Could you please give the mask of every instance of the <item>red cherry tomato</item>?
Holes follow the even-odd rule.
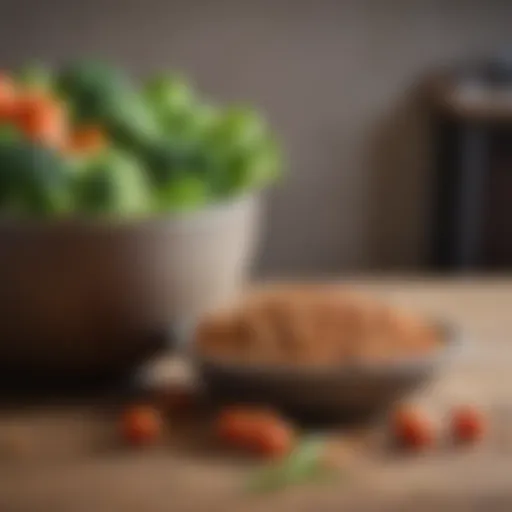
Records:
[[[451,414],[451,432],[453,439],[461,443],[473,443],[482,440],[486,432],[486,423],[484,415],[480,411],[473,407],[470,406],[456,407]]]
[[[162,418],[158,410],[150,406],[140,405],[138,406],[133,406],[125,411],[122,416],[121,423],[121,431],[123,438],[128,444],[137,446],[154,444],[161,436],[163,428]]]
[[[424,414],[417,410],[410,408],[402,408],[394,412],[391,428],[395,441],[402,447],[414,451],[422,451],[434,444],[435,440],[435,429],[429,418]]]
[[[295,435],[293,427],[280,417],[271,411],[252,408],[227,408],[220,413],[217,419],[216,426],[217,435],[226,444],[271,458],[281,457],[288,453],[293,447]]]

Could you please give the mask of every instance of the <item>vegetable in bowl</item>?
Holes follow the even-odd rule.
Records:
[[[140,86],[120,69],[99,61],[84,60],[70,63],[57,70],[35,63],[16,71],[0,73],[0,215],[47,216],[90,216],[139,217],[170,212],[194,210],[266,187],[280,177],[281,157],[278,144],[266,121],[253,109],[243,106],[221,107],[201,98],[184,77],[171,73],[163,73],[149,79]]]

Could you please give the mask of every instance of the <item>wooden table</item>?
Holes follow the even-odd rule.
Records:
[[[237,511],[281,510],[285,511],[394,510],[510,510],[512,503],[512,416],[506,406],[512,407],[512,279],[485,279],[443,281],[423,279],[353,281],[360,288],[427,313],[444,318],[460,326],[474,344],[474,355],[452,365],[418,396],[417,400],[439,416],[452,404],[475,402],[489,411],[494,429],[487,442],[478,449],[467,451],[442,450],[422,458],[391,457],[354,465],[347,479],[331,484],[292,489],[275,495],[255,497],[244,494],[240,489],[247,463],[204,452],[166,445],[149,451],[132,452],[114,448],[114,421],[110,411],[93,404],[74,404],[52,408],[45,404],[35,407],[5,409],[0,416],[0,441],[8,451],[0,457],[0,512],[45,511],[57,512],[172,511]],[[171,379],[174,369],[164,360],[152,374],[160,379]]]

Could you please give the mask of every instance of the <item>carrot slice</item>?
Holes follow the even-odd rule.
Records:
[[[67,151],[71,153],[76,153],[80,154],[87,153],[92,153],[103,149],[107,144],[107,138],[104,130],[100,126],[94,125],[86,125],[78,128],[73,132],[71,134],[67,146]]]
[[[39,94],[30,94],[23,97],[19,100],[16,118],[16,123],[23,133],[30,139],[46,146],[58,149],[63,148],[68,137],[69,131],[68,118],[65,106],[52,98]]]

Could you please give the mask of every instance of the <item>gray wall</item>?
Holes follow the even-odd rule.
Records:
[[[410,85],[429,68],[445,61],[478,53],[505,42],[512,22],[512,2],[495,0],[135,0],[16,0],[0,0],[0,58],[7,65],[33,56],[55,61],[78,54],[102,54],[142,73],[167,65],[189,71],[203,90],[219,98],[248,99],[267,110],[277,130],[281,133],[289,153],[290,171],[287,181],[270,195],[271,218],[259,269],[266,274],[293,273],[307,274],[369,269],[416,268],[425,257],[425,231],[428,215],[428,155],[422,115],[411,100]]]

